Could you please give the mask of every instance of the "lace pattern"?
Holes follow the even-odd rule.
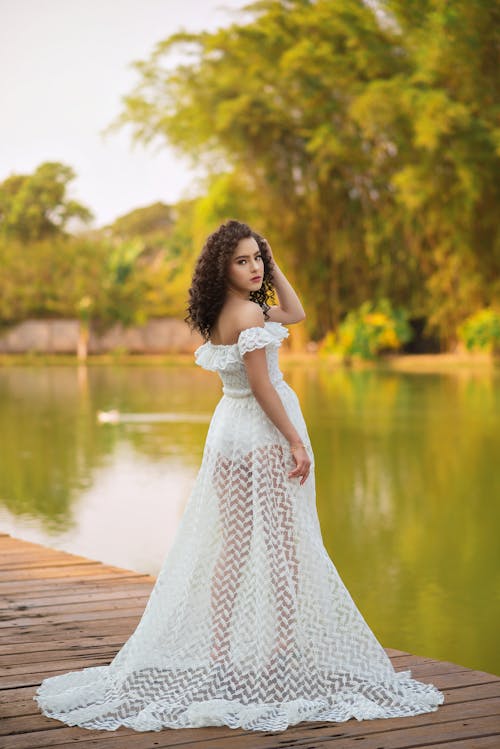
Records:
[[[281,343],[289,334],[288,329],[280,323],[268,320],[263,327],[256,326],[242,330],[235,344],[212,344],[209,340],[197,348],[194,353],[196,363],[207,370],[220,372],[242,364],[242,358],[244,354],[256,348],[265,348],[269,346],[279,347]]]
[[[289,333],[283,325],[268,320],[263,327],[243,329],[236,344],[217,346],[207,342],[195,351],[196,364],[220,374],[224,391],[209,425],[202,461],[173,544],[166,557],[138,626],[110,663],[44,679],[34,698],[44,714],[68,724],[91,729],[114,730],[123,725],[141,731],[219,725],[249,730],[279,732],[302,721],[341,721],[409,716],[436,710],[445,698],[434,686],[412,679],[410,670],[396,672],[383,648],[369,628],[342,581],[323,544],[315,501],[314,457],[297,396],[284,380],[278,364],[278,348]],[[287,476],[294,463],[286,440],[265,414],[250,390],[243,360],[244,353],[258,347],[265,348],[270,377],[312,460],[311,473],[303,485]]]

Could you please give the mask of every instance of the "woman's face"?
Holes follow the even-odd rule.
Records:
[[[252,291],[257,291],[261,287],[264,277],[264,265],[263,258],[256,240],[252,237],[240,239],[229,261],[227,272],[227,276],[228,286],[234,290],[244,295],[248,295]]]

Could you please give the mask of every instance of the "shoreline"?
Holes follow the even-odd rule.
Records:
[[[395,354],[381,356],[374,360],[364,360],[356,357],[346,361],[339,356],[331,354],[327,355],[311,352],[282,351],[280,355],[281,363],[292,366],[313,363],[318,366],[334,369],[350,370],[372,369],[382,371],[417,372],[445,372],[468,369],[492,372],[500,371],[500,355],[484,353]],[[0,367],[23,366],[127,366],[194,366],[193,353],[152,354],[132,354],[120,352],[105,354],[93,354],[82,360],[77,358],[76,354],[58,354],[34,352],[20,354],[14,353],[0,354]]]

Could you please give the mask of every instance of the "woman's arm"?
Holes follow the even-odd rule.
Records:
[[[268,417],[284,436],[288,440],[296,466],[289,474],[289,478],[301,476],[300,485],[304,483],[309,474],[311,461],[305,448],[302,444],[300,435],[291,421],[275,388],[270,381],[269,376],[265,349],[257,348],[244,354],[243,359],[246,369],[250,386],[255,397],[261,407]]]
[[[293,288],[282,271],[278,266],[274,257],[269,243],[264,239],[269,254],[271,258],[271,262],[274,280],[274,284],[279,300],[279,305],[274,305],[269,308],[268,313],[268,318],[273,321],[289,324],[299,322],[305,319],[305,312],[297,295]]]
[[[278,393],[270,381],[265,348],[258,348],[243,354],[243,360],[251,389],[261,407],[268,417],[284,436],[288,440],[296,466],[289,474],[289,478],[301,476],[300,485],[304,483],[309,474],[311,461],[305,448],[302,444],[300,435],[290,419]],[[240,327],[263,327],[263,312],[256,304],[250,303],[254,309],[246,310],[244,324]]]

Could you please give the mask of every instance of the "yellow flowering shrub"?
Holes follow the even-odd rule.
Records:
[[[320,351],[324,353],[335,353],[345,355],[356,355],[366,359],[371,359],[384,350],[398,350],[404,342],[411,340],[413,333],[408,321],[406,312],[401,309],[393,309],[389,300],[384,298],[375,303],[368,301],[364,303],[356,310],[350,311],[335,331],[330,331],[320,344]]]

